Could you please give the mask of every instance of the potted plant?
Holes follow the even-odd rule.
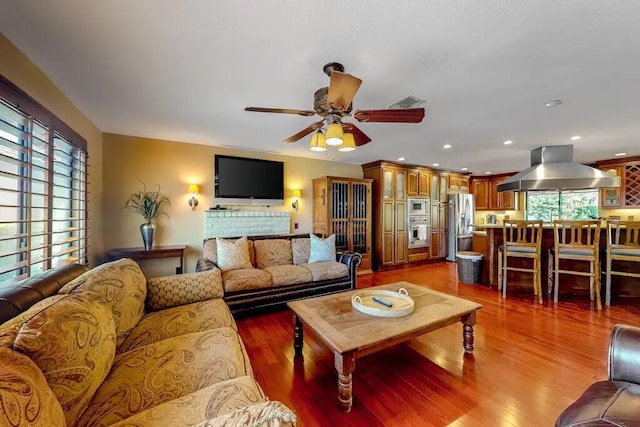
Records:
[[[145,250],[150,250],[153,245],[153,239],[156,226],[153,221],[159,216],[162,215],[169,217],[168,213],[162,208],[166,205],[171,206],[170,200],[160,192],[160,186],[156,184],[157,189],[154,191],[149,191],[144,183],[140,181],[143,185],[142,189],[134,193],[130,194],[125,204],[125,208],[132,212],[140,214],[144,218],[145,222],[140,227]]]

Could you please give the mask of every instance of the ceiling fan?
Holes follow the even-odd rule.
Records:
[[[296,142],[315,131],[311,141],[310,149],[316,151],[325,151],[327,145],[334,146],[340,146],[339,151],[352,151],[357,146],[365,145],[372,140],[354,124],[350,122],[343,122],[343,119],[351,116],[360,122],[409,123],[420,123],[425,115],[425,108],[417,108],[368,110],[357,110],[352,113],[352,101],[363,80],[344,72],[344,66],[336,61],[324,65],[323,70],[330,78],[329,86],[318,89],[314,95],[314,110],[305,110],[253,107],[246,107],[244,111],[290,114],[294,114],[309,117],[316,115],[322,116],[321,120],[313,123],[299,132],[287,138],[282,142],[289,143]],[[326,120],[326,136],[322,131]]]

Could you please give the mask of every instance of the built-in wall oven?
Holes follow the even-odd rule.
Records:
[[[408,219],[407,223],[408,237],[408,248],[412,249],[415,248],[430,247],[431,231],[430,206],[430,198],[408,198]]]

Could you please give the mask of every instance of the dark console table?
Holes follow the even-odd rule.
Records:
[[[180,274],[183,272],[184,260],[184,252],[186,248],[186,245],[173,245],[171,246],[155,246],[150,250],[146,250],[142,247],[126,248],[120,248],[112,249],[106,252],[107,261],[111,261],[123,258],[130,258],[134,260],[142,260],[164,258],[180,258],[180,266],[176,268],[176,274]]]

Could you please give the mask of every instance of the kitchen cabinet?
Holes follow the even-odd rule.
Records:
[[[476,210],[517,210],[517,197],[515,192],[497,192],[497,185],[511,174],[503,174],[501,175],[486,177],[474,177],[472,181],[472,193],[476,196],[475,201]]]
[[[432,259],[445,258],[447,254],[448,243],[447,236],[447,229],[448,223],[447,219],[448,215],[448,203],[436,202],[431,204],[431,234],[430,257]]]
[[[381,160],[362,165],[364,177],[373,179],[373,200],[374,222],[373,230],[374,246],[374,268],[396,267],[407,263],[422,262],[431,258],[445,258],[447,251],[447,206],[446,201],[450,191],[460,192],[469,189],[469,177],[462,174],[438,171],[425,166],[409,165]],[[407,197],[429,197],[431,204],[431,242],[429,247],[408,248],[408,235],[409,231],[407,205]]]
[[[431,173],[427,171],[419,170],[413,169],[415,170],[407,170],[407,195],[411,197],[430,197],[430,183]]]
[[[611,188],[601,189],[600,194],[600,208],[640,208],[640,156],[634,156],[621,159],[604,160],[596,163],[596,167],[607,172],[620,176],[622,185],[618,188]]]
[[[358,252],[363,257],[358,272],[370,272],[372,261],[372,180],[326,176],[312,180],[313,184],[313,232],[326,235],[336,234],[336,251],[342,250]]]

